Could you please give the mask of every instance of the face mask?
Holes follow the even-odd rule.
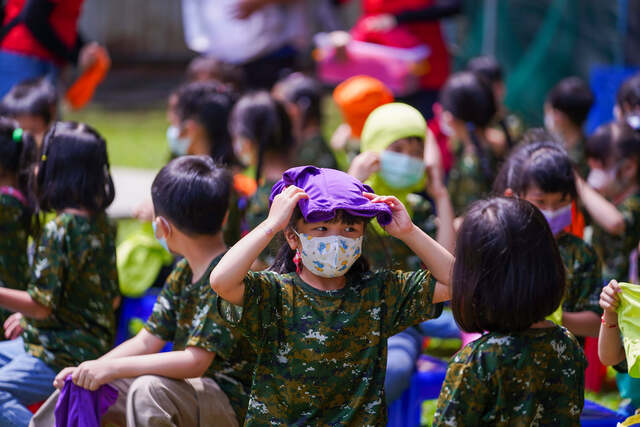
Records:
[[[424,165],[422,161],[416,158],[406,155],[386,150],[381,153],[380,158],[381,169],[380,174],[383,179],[390,187],[400,189],[407,188],[416,185],[424,176]]]
[[[170,252],[167,242],[165,237],[159,238],[157,236],[157,225],[155,220],[153,221],[152,222],[152,227],[154,235],[154,236],[164,249],[168,252]]]
[[[254,161],[251,149],[251,144],[245,138],[239,138],[233,141],[233,145],[234,155],[243,166],[248,167],[252,165]]]
[[[549,225],[554,236],[559,233],[572,223],[572,206],[573,205],[569,204],[564,207],[554,211],[546,210],[541,210],[547,221]]]
[[[608,169],[607,170],[599,169],[593,168],[595,169],[591,169],[587,178],[587,182],[591,187],[600,192],[605,189],[609,187],[612,182],[615,181],[617,170],[616,168]]]
[[[171,153],[177,156],[182,156],[187,155],[190,144],[190,138],[179,138],[180,130],[177,126],[170,125],[167,129],[166,136],[169,148]]]
[[[343,276],[360,256],[363,236],[355,239],[336,235],[324,237],[315,237],[294,231],[299,238],[302,249],[297,249],[304,267],[316,275],[327,278],[331,278]]]
[[[450,137],[454,134],[454,133],[453,129],[449,124],[444,118],[440,117],[438,122],[440,130],[445,136]]]

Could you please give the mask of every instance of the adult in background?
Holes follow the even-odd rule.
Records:
[[[245,73],[247,89],[270,89],[277,80],[295,67],[298,52],[305,48],[309,40],[305,0],[183,0],[183,18],[186,43],[190,49],[224,62],[241,66]]]
[[[68,64],[73,64],[84,70],[91,65],[99,51],[104,49],[96,43],[85,43],[78,33],[77,25],[84,0],[6,0],[0,14],[2,25],[0,29],[0,97],[4,96],[14,85],[28,79],[47,77],[55,84],[61,69]]]

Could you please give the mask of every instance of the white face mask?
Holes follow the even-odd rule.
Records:
[[[317,276],[328,278],[340,277],[346,274],[354,263],[360,256],[363,237],[355,238],[349,238],[337,235],[322,237],[315,237],[294,231],[299,238],[302,248],[297,250],[305,268]]]
[[[171,153],[177,156],[182,156],[186,155],[191,144],[190,138],[180,138],[180,130],[177,126],[171,125],[167,128],[166,135],[167,141]]]
[[[600,192],[608,187],[616,178],[617,168],[613,168],[605,170],[597,168],[593,168],[595,169],[591,169],[587,178],[587,182],[591,187]]]

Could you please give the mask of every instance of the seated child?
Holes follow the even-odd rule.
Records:
[[[325,168],[337,168],[336,158],[323,137],[321,127],[323,123],[322,104],[323,93],[321,84],[316,80],[301,73],[293,73],[276,83],[272,90],[272,96],[284,105],[291,120],[294,135],[295,135],[297,151],[294,155],[294,160],[297,165],[312,165]]]
[[[370,188],[343,172],[306,166],[288,170],[272,191],[272,203],[268,218],[230,249],[211,273],[211,285],[221,298],[217,308],[224,318],[240,330],[254,344],[258,357],[245,425],[385,425],[387,416],[384,387],[387,338],[421,321],[438,316],[442,308],[438,303],[448,299],[448,283],[453,260],[451,255],[412,223],[404,207],[396,197],[371,195]],[[366,225],[374,215],[389,233],[400,239],[417,253],[433,274],[427,270],[408,272],[384,270],[372,273],[360,253]],[[250,265],[279,231],[284,231],[285,240],[271,271],[249,272]]]
[[[46,132],[56,118],[58,102],[58,96],[55,88],[48,78],[39,78],[41,79],[30,80],[17,84],[5,95],[0,104],[0,113],[15,119],[22,129],[30,133],[34,138],[39,148],[42,144],[43,138]]]
[[[119,390],[118,399],[102,420],[129,426],[165,425],[194,426],[241,426],[246,411],[255,355],[249,343],[220,325],[214,310],[216,295],[208,285],[209,274],[226,250],[220,229],[226,216],[232,180],[228,172],[216,166],[208,156],[184,156],[171,162],[158,173],[151,190],[155,211],[154,228],[161,243],[171,251],[184,256],[167,280],[146,325],[137,335],[98,359],[63,369],[55,378],[56,388],[62,388],[66,377],[70,376],[75,384],[93,391],[108,382]],[[32,426],[53,426],[53,413],[59,393],[55,392],[34,416]],[[159,353],[167,342],[173,342],[173,352]]]
[[[111,347],[115,334],[115,316],[114,311],[119,295],[115,248],[116,227],[107,218],[105,210],[114,199],[114,187],[110,174],[105,140],[88,125],[58,121],[47,133],[43,141],[42,156],[37,165],[36,192],[39,210],[56,214],[44,227],[37,241],[32,275],[26,286],[26,291],[0,287],[0,307],[23,314],[21,338],[0,343],[0,425],[27,426],[32,414],[25,406],[40,402],[54,391],[53,381],[57,373],[66,366],[73,366],[102,355]]]
[[[544,105],[544,121],[546,129],[556,135],[562,142],[578,172],[582,177],[586,177],[589,171],[589,167],[586,160],[585,151],[585,136],[582,129],[595,99],[587,83],[577,77],[569,77],[562,80],[551,89]]]
[[[35,159],[36,145],[32,138],[19,127],[17,123],[6,118],[0,117],[0,287],[5,287],[13,289],[26,290],[29,279],[29,265],[27,251],[28,237],[34,233],[34,201],[28,181],[30,170]],[[13,315],[9,321],[11,312],[0,308],[0,342],[5,338],[12,339],[18,336],[21,330],[19,324],[20,314]]]
[[[602,288],[602,265],[594,249],[583,240],[565,231],[572,221],[572,202],[577,198],[577,192],[572,164],[565,150],[552,140],[540,140],[518,147],[508,158],[502,168],[494,185],[495,194],[517,197],[528,201],[538,208],[547,220],[556,240],[566,273],[566,291],[561,304],[562,308],[561,319],[563,325],[578,337],[597,336],[600,326],[600,318],[602,311],[598,303],[600,292]]]
[[[564,267],[551,231],[543,215],[531,203],[515,198],[495,198],[476,202],[470,208],[459,231],[452,287],[452,307],[455,319],[464,331],[487,333],[464,347],[451,359],[437,405],[433,426],[457,426],[486,425],[490,426],[529,425],[561,426],[578,425],[584,402],[584,383],[585,357],[575,337],[563,327],[544,319],[556,310],[562,299],[565,288]]]

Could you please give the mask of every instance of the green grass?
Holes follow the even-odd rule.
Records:
[[[99,131],[106,140],[107,144],[110,162],[112,166],[123,166],[139,168],[158,169],[166,164],[169,154],[165,134],[168,125],[164,109],[157,108],[153,109],[122,111],[115,111],[101,108],[97,106],[93,106],[79,112],[71,112],[63,114],[65,119],[87,123]]]

